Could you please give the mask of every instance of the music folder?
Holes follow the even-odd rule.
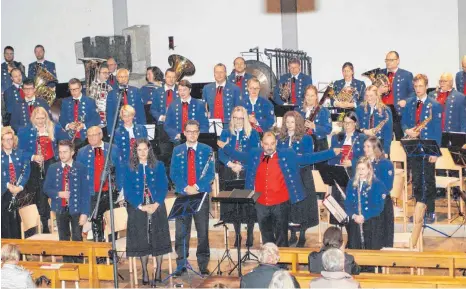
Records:
[[[350,177],[345,167],[340,165],[330,166],[332,165],[323,165],[317,168],[318,169],[324,183],[330,186],[335,186],[333,185],[337,184],[342,188],[346,187],[348,182],[349,182]]]
[[[415,139],[402,139],[401,142],[402,146],[406,153],[407,157],[432,156],[437,156],[437,157],[442,155],[439,147],[435,140],[425,139],[427,140]]]
[[[232,191],[221,191],[217,196],[212,198],[213,203],[214,202],[227,203],[255,203],[259,197],[261,195],[253,190],[235,189]]]

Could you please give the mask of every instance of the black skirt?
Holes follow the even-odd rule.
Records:
[[[21,228],[20,224],[21,222],[19,214],[18,209],[16,209],[11,212],[8,211],[8,208],[12,199],[12,194],[8,189],[1,197],[1,238],[17,239],[21,239]]]
[[[148,241],[147,228],[147,222],[148,218],[146,213],[128,204],[127,207],[128,216],[127,229],[127,238],[126,253],[128,257],[137,257],[149,255],[157,256],[169,253],[172,251],[171,241],[166,209],[164,204],[161,204],[151,217],[151,231],[149,235],[149,239]]]
[[[224,203],[220,203],[220,219],[227,223],[233,223],[239,221],[244,224],[253,223],[257,222],[257,215],[256,210],[254,204],[244,204]],[[228,167],[220,164],[219,168],[220,188],[222,191],[227,190],[231,190],[231,188],[228,188],[228,181],[234,180],[238,179],[243,180],[245,179],[245,170],[241,171],[239,176]]]
[[[381,214],[382,234],[382,241],[383,239],[382,247],[393,247],[394,239],[394,215],[393,204],[390,195],[386,196],[385,201],[384,208]]]
[[[290,221],[297,224],[300,224],[302,228],[308,228],[313,227],[319,224],[319,220],[317,200],[311,166],[305,166],[307,167],[301,168],[300,173],[303,184],[305,195],[305,199],[301,201],[291,205],[290,212]]]
[[[348,234],[348,243],[347,245],[348,249],[356,249],[379,250],[382,248],[383,241],[382,228],[381,216],[377,216],[364,221],[363,225],[364,243],[364,249],[361,243],[361,239],[360,228],[359,224],[355,223],[354,220],[350,220],[349,224],[346,227]]]

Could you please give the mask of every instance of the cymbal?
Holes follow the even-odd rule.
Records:
[[[264,63],[256,60],[248,60],[245,62],[247,66],[246,72],[252,75],[258,79],[260,83],[260,95],[268,98],[273,95],[273,88],[277,84],[277,79],[274,73],[270,67]]]

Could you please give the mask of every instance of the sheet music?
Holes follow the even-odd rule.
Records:
[[[208,194],[209,193],[203,193],[204,195],[201,201],[197,210],[195,211],[198,212],[199,212]]]
[[[54,263],[52,264],[45,264],[40,267],[42,269],[59,269],[65,264],[61,263]]]
[[[218,137],[219,136],[221,135],[223,128],[223,123],[221,119],[209,119],[209,133],[216,133]]]
[[[144,126],[146,127],[148,135],[148,139],[150,140],[154,140],[155,136],[156,126],[155,124],[145,124]]]

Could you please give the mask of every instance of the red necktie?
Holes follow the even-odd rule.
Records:
[[[9,164],[9,177],[10,181],[9,181],[11,185],[16,185],[16,174],[15,170],[14,165],[11,161]]]
[[[223,100],[223,87],[221,86],[220,85],[217,89],[217,90],[214,102],[214,118],[223,120],[221,121],[223,122],[224,121],[224,117]]]
[[[391,105],[395,104],[394,103],[393,86],[393,81],[395,74],[392,72],[388,72],[388,78],[389,82],[388,84],[390,91],[390,93],[384,97],[383,98],[382,100],[384,104]]]
[[[68,177],[70,169],[70,166],[66,165],[65,166],[63,170],[62,181],[62,190],[65,191],[69,191],[69,177]],[[62,207],[66,207],[68,204],[68,202],[66,198],[62,198],[61,201],[61,205]]]
[[[127,92],[127,91],[125,88],[123,91],[123,103],[124,105],[128,105]]]
[[[292,80],[291,89],[292,99],[291,99],[293,104],[296,104],[297,99],[296,98],[296,80],[293,76]]]
[[[193,186],[195,183],[196,185],[196,176],[195,157],[195,152],[193,148],[188,148],[188,185]]]
[[[173,91],[174,90],[171,89],[167,90],[166,106],[167,108],[170,105],[173,100]]]
[[[243,76],[237,76],[236,79],[236,84],[240,89],[242,88],[242,84]]]
[[[250,122],[251,125],[253,129],[254,129],[258,132],[261,133],[264,131],[260,128],[261,127],[252,122]],[[251,112],[251,115],[254,116],[255,116],[255,112]]]
[[[110,84],[113,85],[115,84],[114,78],[113,74],[110,74],[109,80],[110,78]]]
[[[21,98],[24,99],[25,99],[25,95],[23,90],[20,86],[19,88],[19,93]]]
[[[423,102],[420,100],[418,100],[417,103],[416,115],[415,118],[416,124],[417,126],[420,122],[420,119],[423,106]]]
[[[136,145],[136,139],[134,138],[130,138],[130,149],[132,150]]]
[[[97,192],[99,191],[100,187],[101,176],[103,169],[105,160],[104,159],[103,152],[102,148],[98,147],[97,147],[93,150],[95,150],[94,169],[94,191]],[[102,191],[108,191],[108,181],[105,181]]]
[[[186,102],[182,102],[182,132],[184,132],[184,129],[185,125],[188,120],[188,105],[190,105]]]
[[[449,93],[448,91],[444,92],[438,92],[437,99],[435,100],[441,104],[442,108],[442,124],[441,122],[442,131],[444,130],[445,122],[445,107],[446,103]]]
[[[74,109],[73,107],[74,122],[78,122],[79,120],[79,101],[78,99],[74,99]],[[76,138],[80,138],[81,136],[81,134],[79,130],[77,133],[76,131]]]

